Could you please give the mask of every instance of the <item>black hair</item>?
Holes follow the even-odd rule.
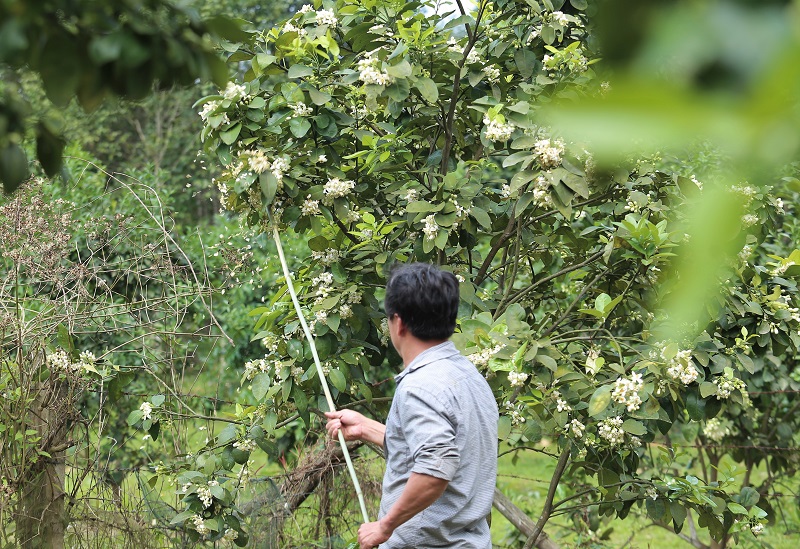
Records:
[[[397,314],[415,337],[424,341],[448,339],[454,333],[459,302],[459,294],[458,281],[453,274],[426,263],[396,264],[391,270],[387,281],[384,305],[388,319]]]

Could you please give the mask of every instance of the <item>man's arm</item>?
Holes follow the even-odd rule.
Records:
[[[400,497],[383,518],[378,521],[364,524],[359,528],[358,535],[360,549],[371,549],[388,540],[391,536],[395,529],[432,504],[444,493],[449,481],[428,475],[412,472]]]
[[[385,425],[377,421],[368,418],[357,412],[350,410],[341,410],[333,412],[324,412],[327,419],[326,428],[331,438],[336,438],[340,429],[344,435],[345,440],[360,440],[378,445],[383,448],[385,432]]]

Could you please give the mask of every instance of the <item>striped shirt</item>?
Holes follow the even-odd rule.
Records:
[[[390,539],[381,545],[381,549],[419,549],[426,548],[491,549],[491,539],[487,518],[491,510],[496,477],[498,408],[489,385],[471,362],[461,355],[452,342],[448,341],[422,352],[395,378],[398,384],[386,424],[384,444],[387,461],[379,516],[383,517],[399,498],[412,472],[428,475],[450,481],[439,499],[396,529]]]

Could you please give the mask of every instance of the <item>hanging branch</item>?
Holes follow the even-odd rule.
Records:
[[[306,321],[294,288],[281,243],[277,226],[270,213],[270,218],[273,228],[273,235],[285,278],[286,284],[306,338],[309,343],[318,376],[320,380],[330,412],[335,412],[336,410],[325,375],[323,371],[312,334]],[[338,438],[359,502],[364,523],[369,522],[362,490],[356,475],[348,449],[341,428],[338,433]]]

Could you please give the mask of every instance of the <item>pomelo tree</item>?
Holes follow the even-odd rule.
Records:
[[[760,439],[752,447],[792,447],[793,420],[784,414],[796,407],[798,325],[795,260],[790,239],[775,238],[765,223],[781,221],[798,189],[781,188],[785,203],[769,190],[741,184],[720,194],[744,209],[727,227],[730,238],[742,251],[724,270],[726,289],[708,320],[681,331],[662,329],[669,322],[659,305],[682,287],[674,262],[689,250],[682,212],[719,175],[716,164],[672,164],[655,155],[599,165],[584,144],[564,138],[539,115],[552,101],[608,94],[608,85],[595,71],[597,54],[586,1],[481,1],[469,13],[458,3],[447,17],[425,2],[339,0],[302,6],[287,22],[238,47],[228,58],[244,72],[223,90],[198,102],[206,147],[225,169],[217,181],[225,206],[252,226],[307,240],[310,252],[293,274],[338,406],[380,405],[392,390],[384,381],[397,367],[380,306],[387,268],[395,262],[432,261],[453,270],[461,282],[460,325],[454,340],[490,381],[501,409],[501,438],[508,451],[525,452],[547,437],[556,465],[544,507],[524,545],[535,545],[551,515],[592,507],[602,515],[623,518],[637,505],[656,523],[679,533],[686,522],[707,530],[718,544],[742,532],[760,534],[767,515],[749,476],[742,485],[731,472],[695,475],[682,466],[670,444],[679,431],[694,445],[691,430],[702,426],[701,444]],[[322,409],[312,356],[283,286],[268,305],[254,311],[256,338],[266,348],[264,358],[241,365],[242,382],[250,391],[229,425],[186,463],[174,466],[186,510],[174,518],[198,539],[240,538],[236,493],[254,450],[279,459],[275,438],[281,427],[299,419],[310,429],[313,410]],[[748,392],[776,387],[786,391],[765,410]],[[586,489],[556,502],[556,487],[573,479]],[[769,462],[792,474],[796,465],[776,451]],[[754,467],[760,459],[752,451],[731,455]]]

